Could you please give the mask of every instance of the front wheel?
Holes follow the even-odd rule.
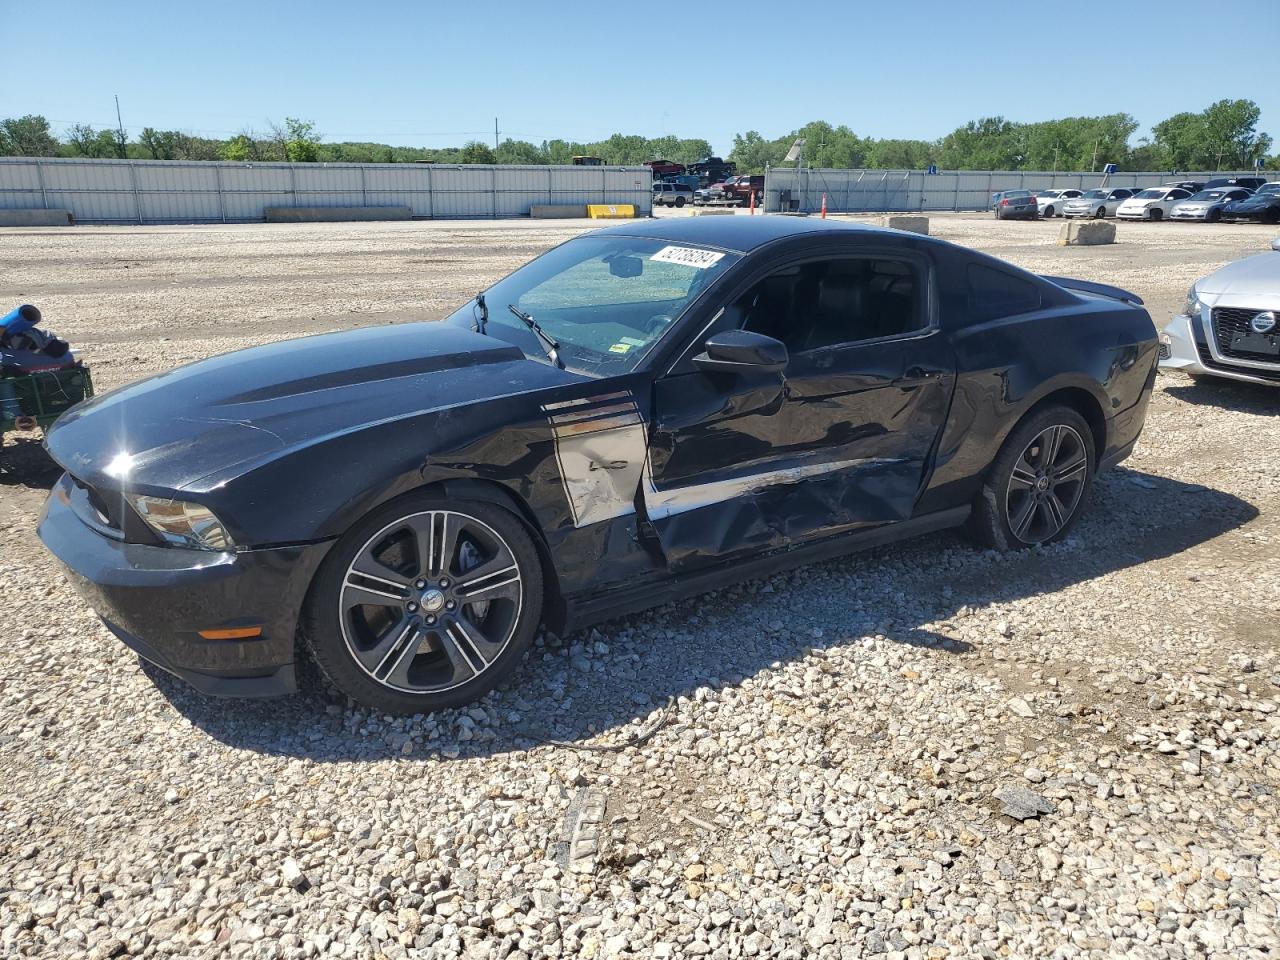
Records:
[[[1218,223],[1221,219],[1221,212],[1218,210],[1210,210],[1206,217],[1206,222],[1211,223]]]
[[[1163,211],[1159,209],[1152,209],[1150,212],[1150,219],[1154,222],[1160,222],[1163,218]]]
[[[1103,219],[1106,215],[1106,211],[1105,207],[1098,207],[1094,214],[1094,219]]]
[[[304,612],[303,633],[316,664],[334,687],[362,705],[387,713],[405,715],[461,706],[480,698],[513,671],[529,646],[542,616],[543,578],[537,551],[522,523],[511,513],[491,503],[409,494],[373,512],[344,535],[325,560],[311,589]]]
[[[1052,219],[1055,215],[1055,211],[1054,207],[1050,204],[1045,210],[1043,215],[1045,219]]]
[[[1002,552],[1055,542],[1065,536],[1077,519],[1096,468],[1091,429],[1080,414],[1067,407],[1054,405],[1039,411],[1012,430],[988,472],[970,520],[970,531],[981,542]]]

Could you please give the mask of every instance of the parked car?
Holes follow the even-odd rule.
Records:
[[[1223,207],[1228,203],[1245,199],[1251,195],[1251,191],[1244,188],[1206,188],[1206,189],[1174,205],[1169,212],[1169,220],[1216,222],[1221,219]]]
[[[1036,196],[1029,191],[1023,190],[1001,191],[994,208],[994,215],[996,219],[1036,219],[1038,215],[1038,205]]]
[[[680,208],[693,201],[694,197],[694,191],[689,185],[682,183],[656,182],[652,185],[652,202],[655,207],[664,205]]]
[[[1187,190],[1176,187],[1155,187],[1141,190],[1122,202],[1116,210],[1115,216],[1119,219],[1126,219],[1160,221],[1166,216],[1174,204],[1191,196]]]
[[[1239,188],[1244,188],[1254,192],[1266,183],[1265,177],[1255,176],[1216,178],[1209,181],[1204,185],[1204,189]]]
[[[1060,213],[1063,204],[1068,200],[1077,198],[1083,195],[1083,191],[1072,188],[1062,190],[1050,189],[1039,191],[1036,195],[1039,215],[1044,218],[1052,218]]]
[[[731,201],[736,199],[739,206],[749,207],[753,195],[758,206],[763,200],[765,179],[763,175],[741,175],[727,180],[724,189],[726,199]]]
[[[666,177],[684,174],[686,171],[685,165],[676,162],[664,160],[651,160],[643,163],[650,168],[654,179],[660,179]]]
[[[698,175],[702,180],[704,186],[719,182],[736,173],[736,162],[726,161],[718,157],[711,156],[691,164],[687,165],[687,172]]]
[[[1254,194],[1244,199],[1233,201],[1225,204],[1222,209],[1222,219],[1229,221],[1252,221],[1270,224],[1280,223],[1280,182],[1266,183]]]
[[[727,195],[728,188],[737,180],[737,176],[730,176],[724,180],[698,188],[695,192],[694,202],[700,204],[712,203],[724,200]]]
[[[1205,188],[1205,184],[1201,181],[1174,181],[1162,185],[1166,187],[1183,189],[1192,194],[1199,192]]]
[[[37,531],[81,592],[125,644],[208,693],[266,696],[293,691],[297,639],[343,693],[377,712],[407,714],[470,703],[515,670],[542,622],[562,636],[604,619],[813,560],[963,524],[983,543],[1004,551],[1060,541],[1084,509],[1094,476],[1129,456],[1142,429],[1158,359],[1155,327],[1137,297],[1108,286],[1040,277],[985,254],[926,236],[810,218],[724,217],[638,221],[576,237],[531,261],[440,322],[375,326],[266,345],[185,366],[76,406],[49,431],[48,452],[67,472],[55,485]]]
[[[1090,217],[1099,219],[1110,216],[1114,216],[1121,203],[1131,197],[1134,191],[1126,188],[1097,188],[1085,192],[1080,197],[1067,201],[1061,210],[1064,217]]]
[[[1194,377],[1220,377],[1280,387],[1280,327],[1276,326],[1280,311],[1280,240],[1274,240],[1271,251],[1234,261],[1192,285],[1182,308],[1160,335],[1160,369],[1176,370]]]

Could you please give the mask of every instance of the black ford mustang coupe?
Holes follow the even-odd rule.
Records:
[[[109,627],[133,650],[208,693],[262,697],[294,690],[294,661],[304,647],[339,690],[381,712],[412,713],[461,704],[481,696],[515,668],[541,622],[561,631],[798,563],[966,523],[980,541],[1003,550],[1060,539],[1078,516],[1094,474],[1129,455],[1142,428],[1157,362],[1156,330],[1137,297],[1108,286],[1036,276],[991,257],[929,237],[817,220],[742,217],[663,220],[619,226],[569,240],[494,285],[442,322],[369,328],[268,345],[199,362],[98,397],[69,413],[49,432],[48,449],[66,472],[52,492],[38,532]]]

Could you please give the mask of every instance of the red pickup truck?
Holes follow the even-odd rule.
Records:
[[[737,200],[739,206],[748,207],[754,194],[757,206],[762,206],[765,179],[763,175],[752,175],[750,176],[739,176],[731,182],[726,182],[724,186],[724,200]]]

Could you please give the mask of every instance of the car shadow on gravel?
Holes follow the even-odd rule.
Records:
[[[61,473],[61,469],[43,447],[42,437],[5,437],[0,450],[0,486],[16,486],[47,490],[51,489]]]
[[[1280,384],[1274,387],[1224,379],[1207,378],[1197,381],[1188,380],[1184,383],[1164,387],[1164,392],[1169,396],[1192,405],[1209,406],[1263,416],[1280,416],[1280,403],[1276,403],[1280,395]]]
[[[1219,537],[1258,516],[1255,507],[1225,492],[1119,467],[1098,479],[1085,514],[1069,538],[1050,547],[1004,555],[976,548],[954,532],[935,535],[815,565],[661,607],[566,638],[542,637],[513,677],[474,707],[396,721],[370,714],[310,685],[310,692],[277,701],[230,701],[205,698],[155,668],[148,671],[174,708],[216,740],[241,749],[324,762],[468,758],[526,750],[551,741],[574,745],[623,745],[651,725],[671,698],[696,695],[700,687],[731,687],[828,647],[852,645],[871,635],[920,649],[920,659],[970,655],[973,645],[933,628],[964,611],[1044,595],[1121,570],[1175,555]]]

